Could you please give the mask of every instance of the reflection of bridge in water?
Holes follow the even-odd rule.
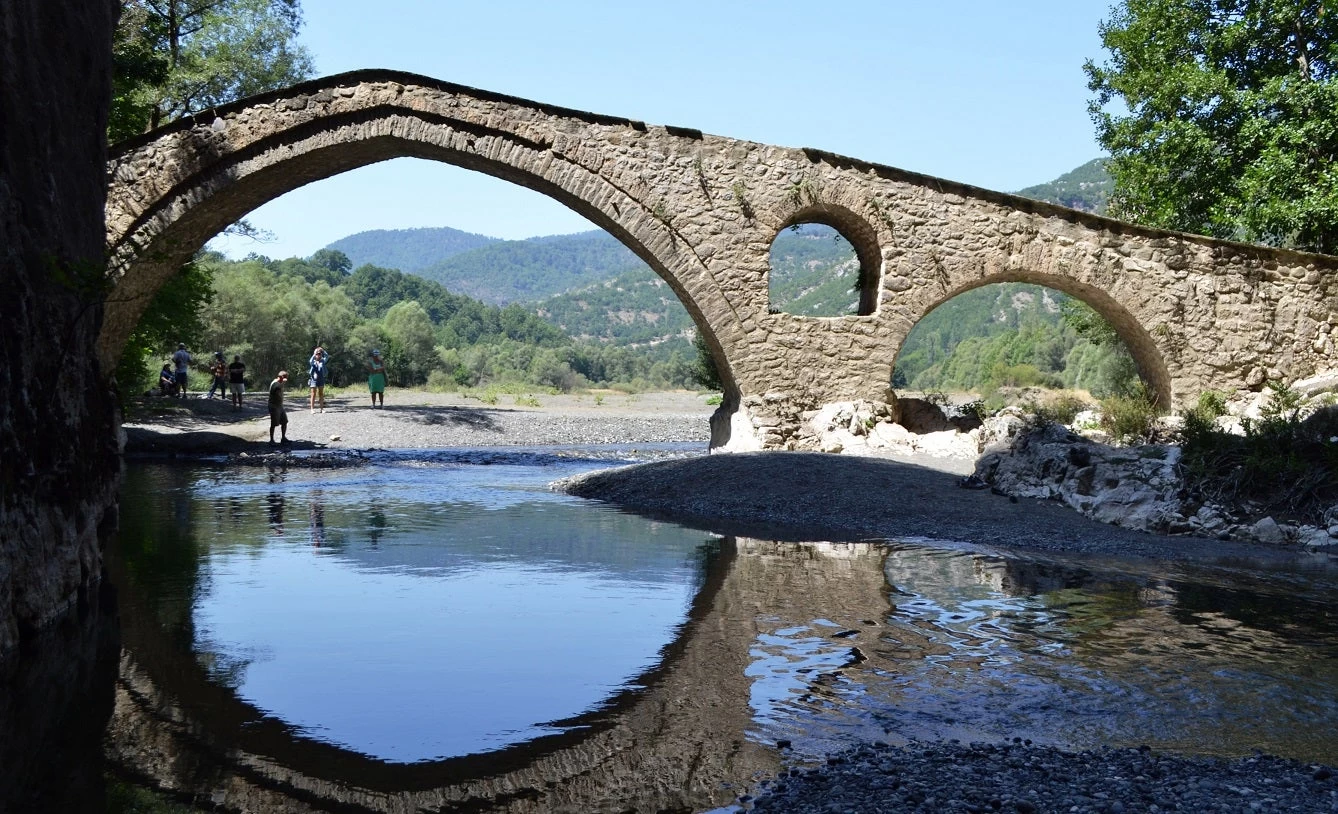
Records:
[[[225,810],[377,812],[452,811],[695,811],[728,804],[753,781],[781,769],[784,754],[767,741],[816,724],[842,717],[843,693],[863,699],[856,737],[955,737],[982,741],[1020,734],[1072,748],[1149,743],[1166,749],[1227,755],[1264,745],[1272,753],[1309,761],[1331,746],[1336,705],[1324,695],[1286,711],[1270,707],[1259,683],[1282,693],[1334,685],[1333,630],[1314,610],[1332,605],[1322,584],[1297,594],[1290,578],[1262,594],[1208,581],[1174,582],[1150,562],[1113,571],[1070,563],[937,550],[912,545],[793,543],[728,537],[705,563],[704,581],[677,639],[665,649],[662,662],[601,709],[558,724],[567,731],[490,753],[429,763],[390,764],[302,737],[211,682],[191,653],[167,640],[158,623],[132,595],[122,600],[123,647],[115,710],[104,741],[111,762],[163,789],[207,800]],[[1277,613],[1259,616],[1259,600],[1271,602]],[[812,755],[815,744],[796,743],[796,753]],[[1155,701],[1161,711],[1150,720],[1145,704]],[[1264,652],[1276,670],[1253,663]],[[1258,676],[1242,683],[1239,670]]]
[[[155,621],[126,596],[122,613],[124,641],[115,712],[107,734],[108,754],[116,764],[166,790],[195,796],[231,810],[398,812],[429,810],[517,811],[694,810],[730,803],[748,781],[778,770],[780,753],[748,734],[755,728],[750,705],[750,649],[761,634],[786,619],[827,619],[838,625],[881,624],[889,610],[882,566],[883,549],[875,545],[774,543],[730,538],[708,564],[704,582],[677,641],[668,646],[661,664],[634,683],[642,688],[612,698],[606,708],[560,724],[568,731],[491,753],[428,763],[390,764],[296,735],[281,723],[265,719],[228,690],[211,683],[189,654],[165,640]]]

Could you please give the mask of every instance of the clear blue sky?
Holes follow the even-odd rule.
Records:
[[[627,2],[440,2],[433,0],[305,0],[301,41],[313,52],[318,76],[364,68],[393,68],[541,102],[772,144],[816,148],[997,190],[1012,191],[1051,179],[1101,154],[1089,118],[1083,60],[1105,61],[1096,29],[1114,0],[964,0],[952,4],[907,0],[854,1],[680,0],[650,4]],[[218,239],[213,245],[236,257],[252,251],[278,258],[309,255],[337,238],[368,229],[444,226],[510,239],[588,230],[590,223],[542,195],[483,175],[433,162],[401,158],[344,174],[289,193],[250,214],[252,224],[275,233],[274,243]]]

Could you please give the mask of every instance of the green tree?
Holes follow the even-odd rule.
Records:
[[[1332,253],[1338,249],[1338,88],[1333,71],[1338,54],[1338,12],[1325,8],[1324,0],[1123,0],[1099,29],[1110,58],[1105,64],[1085,64],[1090,89],[1096,94],[1090,105],[1099,141],[1113,156],[1106,166],[1114,180],[1110,214],[1147,225]]]
[[[300,0],[121,0],[121,14],[114,37],[113,104],[108,138],[112,143],[163,125],[174,120],[262,92],[292,85],[312,75],[312,57],[295,39],[301,24]]]
[[[384,349],[388,373],[400,386],[416,385],[425,382],[428,372],[433,369],[438,358],[434,344],[433,326],[427,311],[416,300],[396,304],[389,309],[382,320],[382,328],[387,339],[388,348]]]
[[[724,389],[714,357],[703,335],[698,330],[693,336],[694,359],[689,368],[690,380],[703,388],[713,391],[720,391]]]
[[[152,359],[167,359],[180,341],[196,349],[206,336],[204,313],[214,296],[210,258],[203,256],[182,267],[181,271],[160,288],[129,338],[123,350],[114,375],[123,393],[142,393],[157,380],[156,365],[150,365]]]

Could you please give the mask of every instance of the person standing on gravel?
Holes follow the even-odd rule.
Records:
[[[320,412],[324,413],[324,389],[326,382],[329,360],[323,348],[318,346],[314,350],[309,365],[310,411],[314,413],[317,408],[318,400]]]
[[[269,442],[274,445],[274,428],[279,427],[281,431],[281,443],[285,444],[289,443],[286,434],[288,419],[283,406],[284,390],[289,374],[286,370],[281,370],[270,384],[268,406],[270,417]]]
[[[241,360],[239,355],[235,355],[233,362],[227,366],[231,399],[236,410],[242,409],[242,398],[245,391],[245,376],[246,366]]]
[[[212,380],[207,398],[212,399],[217,391],[220,398],[228,398],[228,386],[227,375],[228,367],[222,350],[215,352],[214,357],[210,364],[210,369]]]
[[[368,365],[368,384],[373,408],[377,407],[378,395],[380,399],[380,406],[384,409],[384,393],[386,385],[386,374],[385,365],[379,350],[373,350]]]
[[[179,398],[186,399],[188,370],[192,355],[187,351],[185,343],[179,343],[177,351],[173,354],[172,359],[175,366],[175,379],[177,387],[177,394]]]

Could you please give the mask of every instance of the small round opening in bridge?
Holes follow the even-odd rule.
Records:
[[[891,384],[901,397],[926,394],[931,401],[944,400],[955,403],[976,403],[989,412],[1011,405],[1047,408],[1062,404],[1076,412],[1106,404],[1112,399],[1148,403],[1154,396],[1152,384],[1143,381],[1134,355],[1111,323],[1082,300],[1045,286],[1010,281],[973,288],[941,303],[915,324],[897,356]]]
[[[770,251],[769,306],[772,312],[781,312],[810,317],[838,317],[856,315],[870,312],[861,309],[863,277],[859,257],[853,244],[841,231],[827,224],[814,222],[799,222],[781,230],[773,240]]]

